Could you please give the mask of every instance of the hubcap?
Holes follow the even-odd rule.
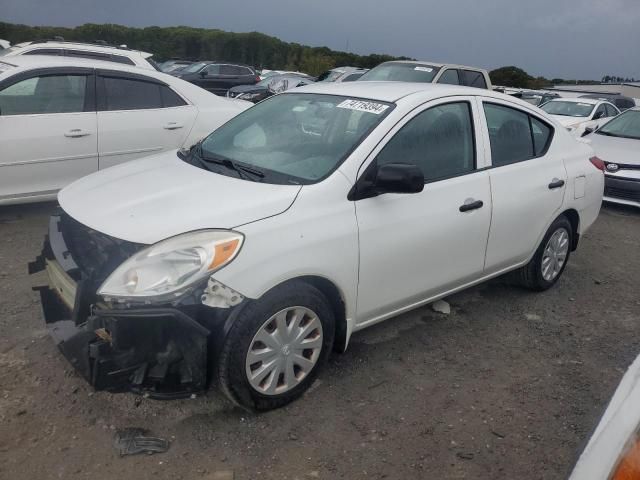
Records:
[[[545,247],[542,260],[542,275],[545,280],[549,282],[554,280],[558,276],[564,265],[569,251],[569,234],[567,230],[563,228],[560,228],[553,233]]]
[[[284,393],[297,386],[313,369],[319,358],[323,342],[323,336],[322,325],[317,315],[308,308],[296,306],[284,309],[269,318],[260,328],[253,338],[246,356],[246,374],[251,386],[260,393],[266,395],[276,395]]]

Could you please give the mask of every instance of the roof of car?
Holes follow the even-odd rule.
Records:
[[[395,63],[400,63],[418,65],[427,65],[440,68],[441,67],[448,67],[468,69],[473,70],[480,71],[484,71],[484,69],[477,67],[456,64],[452,64],[446,63],[446,64],[435,62],[426,61],[404,60],[393,60],[391,61],[385,62],[382,64]]]
[[[133,65],[129,65],[99,60],[59,56],[37,55],[18,55],[8,57],[0,56],[0,63],[11,65],[21,70],[28,70],[36,68],[73,67],[96,68],[134,73],[168,80],[176,77],[150,69],[142,69]],[[8,70],[6,73],[13,74],[12,70]]]
[[[130,52],[139,54],[144,58],[150,57],[154,54],[129,48],[123,45],[112,45],[104,43],[94,43],[74,42],[51,40],[41,40],[39,41],[24,42],[13,46],[18,48],[39,45],[46,45],[47,48],[67,48],[71,47],[80,49],[100,52],[102,51],[113,52],[115,49],[121,53]]]
[[[487,90],[469,87],[450,85],[414,82],[374,81],[361,82],[357,81],[340,83],[330,82],[318,82],[302,87],[296,88],[294,93],[310,93],[336,95],[375,100],[386,102],[395,102],[407,96],[417,93],[433,93],[434,98],[455,95],[479,95],[498,98],[507,98],[505,95]],[[513,99],[517,103],[521,102],[517,99]]]

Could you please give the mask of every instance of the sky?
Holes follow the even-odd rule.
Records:
[[[74,26],[86,23],[114,23],[138,27],[183,25],[239,32],[257,31],[277,37],[285,41],[349,51],[360,54],[384,53],[436,62],[465,64],[490,69],[508,65],[519,66],[532,75],[559,78],[599,79],[606,74],[640,78],[640,0],[460,0],[169,0],[0,0],[0,21],[33,25]]]

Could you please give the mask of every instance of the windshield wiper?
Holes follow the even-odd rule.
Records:
[[[229,158],[218,155],[204,154],[202,148],[201,142],[197,147],[198,158],[207,163],[213,163],[224,166],[238,173],[239,177],[247,180],[256,181],[256,179],[246,175],[250,174],[261,179],[265,177],[264,172],[256,168],[241,164],[238,163]]]

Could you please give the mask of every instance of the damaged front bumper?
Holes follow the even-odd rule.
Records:
[[[156,398],[176,398],[190,396],[207,388],[212,329],[223,322],[231,310],[208,307],[197,301],[204,294],[206,285],[189,298],[164,306],[106,304],[95,293],[100,284],[121,259],[117,260],[105,270],[101,265],[118,251],[130,252],[140,247],[115,239],[91,230],[62,213],[51,217],[48,234],[42,254],[29,267],[30,274],[45,270],[48,278],[46,285],[35,288],[40,294],[44,318],[48,331],[63,354],[86,380],[98,390],[138,392]],[[105,252],[109,253],[94,259]]]

